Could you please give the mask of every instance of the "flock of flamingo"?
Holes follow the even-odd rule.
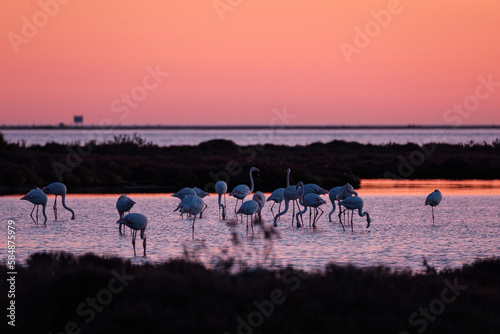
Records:
[[[250,187],[244,184],[237,185],[229,195],[236,198],[234,212],[236,217],[246,215],[247,230],[250,222],[253,232],[253,223],[257,217],[261,221],[261,212],[266,202],[272,201],[271,212],[275,227],[277,227],[277,220],[288,212],[290,203],[292,201],[292,227],[295,219],[297,229],[303,226],[303,215],[309,207],[309,226],[315,230],[317,222],[324,212],[320,207],[327,202],[320,196],[328,194],[333,207],[329,214],[329,221],[332,222],[332,215],[339,205],[338,219],[345,232],[344,222],[348,223],[349,217],[345,218],[351,212],[351,229],[353,233],[353,216],[356,209],[360,217],[366,217],[367,224],[366,228],[370,227],[371,219],[369,213],[363,210],[363,201],[349,183],[332,188],[328,191],[315,184],[304,184],[302,181],[295,185],[290,185],[290,169],[287,170],[286,187],[274,190],[268,198],[260,191],[256,191],[250,200],[243,200],[254,192],[253,172],[259,172],[259,168],[251,167],[249,172],[250,182]],[[46,207],[48,198],[46,194],[54,194],[55,198],[53,207],[55,219],[57,221],[57,196],[61,196],[62,206],[72,214],[71,219],[75,219],[75,212],[66,205],[65,199],[67,191],[66,186],[60,182],[55,182],[41,189],[37,188],[31,190],[20,200],[26,200],[34,204],[30,216],[35,224],[38,225],[38,209],[41,205],[44,218],[44,226],[47,222]],[[146,253],[146,236],[147,218],[141,213],[129,213],[136,202],[123,193],[117,200],[116,207],[119,214],[119,233],[123,235],[122,225],[128,226],[132,231],[132,244],[136,256],[135,242],[138,230],[143,241],[144,257]],[[192,224],[192,231],[194,239],[195,220],[199,214],[200,219],[207,206],[202,199],[210,194],[198,188],[190,188],[186,187],[171,196],[181,199],[181,201],[174,211],[180,212],[181,216],[185,214],[193,217]],[[226,220],[226,194],[228,189],[226,181],[218,181],[215,185],[215,189],[218,196],[219,216]],[[434,212],[433,207],[439,205],[443,197],[438,189],[428,195],[424,203],[432,207],[432,217],[434,225]],[[274,213],[273,208],[275,204],[279,204],[278,213]],[[285,206],[281,212],[281,204],[284,200]],[[36,207],[36,220],[32,215]],[[241,199],[241,204],[238,209],[238,203]],[[344,221],[341,219],[344,214]]]

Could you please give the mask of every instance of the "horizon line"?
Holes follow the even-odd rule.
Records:
[[[64,130],[68,129],[75,130],[115,129],[119,130],[144,129],[173,130],[263,130],[313,130],[348,129],[500,129],[500,125],[452,125],[430,125],[418,124],[396,125],[282,125],[278,126],[266,125],[178,125],[110,125],[105,126],[88,124],[84,125],[67,124],[51,125],[37,125],[0,125],[0,129],[27,130],[45,129],[49,130]]]

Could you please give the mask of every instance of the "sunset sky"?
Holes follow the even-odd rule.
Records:
[[[290,115],[285,121],[292,125],[466,124],[500,124],[500,0],[374,0],[368,1],[336,0],[219,0],[120,1],[102,0],[2,0],[0,4],[1,31],[0,54],[0,124],[71,124],[75,115],[83,115],[85,124],[162,124],[166,125],[243,124],[267,125],[284,121],[276,117],[276,109]]]

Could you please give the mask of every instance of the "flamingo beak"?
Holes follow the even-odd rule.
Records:
[[[20,200],[28,200],[28,196],[23,196],[25,197],[20,198]]]
[[[368,219],[367,222],[367,227],[365,228],[369,228],[370,227],[371,219]]]

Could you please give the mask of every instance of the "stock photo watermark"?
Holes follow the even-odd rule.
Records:
[[[378,37],[384,29],[388,27],[392,21],[394,16],[399,15],[404,9],[399,0],[389,0],[387,4],[386,9],[382,9],[377,11],[371,9],[370,14],[373,19],[366,23],[363,28],[356,26],[354,28],[355,35],[354,35],[352,43],[340,42],[339,46],[344,57],[348,63],[352,63],[352,58],[354,54],[359,55],[362,51],[364,49],[370,45],[374,38]]]
[[[9,326],[15,327],[16,317],[16,277],[17,273],[16,268],[16,224],[14,220],[8,220],[7,225],[7,265],[8,270],[6,274],[7,274],[7,296],[9,300],[7,310],[7,322]]]
[[[31,17],[23,16],[21,19],[21,27],[19,33],[9,32],[7,36],[12,48],[16,54],[19,53],[19,47],[23,44],[27,44],[38,35],[39,31],[47,25],[59,12],[61,8],[61,5],[65,5],[73,0],[40,0],[38,3],[39,8]]]
[[[260,130],[255,134],[260,139],[266,136],[269,137],[266,142],[271,142],[276,130],[282,129],[292,121],[289,121],[297,116],[294,114],[288,113],[286,105],[284,106],[281,111],[277,108],[272,108],[273,115],[269,122],[269,129],[274,130],[271,134],[267,134],[267,130]],[[227,162],[227,163],[223,171],[216,172],[210,170],[209,175],[214,182],[207,183],[204,187],[204,191],[209,192],[213,192],[215,189],[215,182],[222,180],[229,184],[232,177],[242,174],[243,169],[240,163],[234,159]],[[247,163],[253,162],[257,156],[258,152],[262,152],[265,148],[261,145],[256,144],[248,147],[238,146],[237,151],[241,156],[246,156],[245,159]]]
[[[112,112],[118,116],[121,122],[129,116],[131,109],[137,109],[140,102],[142,102],[147,98],[148,94],[158,88],[165,78],[169,76],[169,72],[161,71],[159,63],[155,67],[149,66],[145,67],[146,74],[144,75],[140,84],[133,87],[126,93],[121,94],[119,98],[114,99],[111,103],[110,108]],[[92,142],[87,142],[85,146],[77,146],[76,150],[70,145],[66,146],[67,155],[64,163],[57,161],[52,161],[52,168],[59,182],[63,182],[63,175],[71,172],[82,163],[83,158],[91,154],[93,147]],[[101,133],[111,125],[113,124],[111,119],[103,118],[99,124]]]
[[[260,327],[264,323],[265,319],[271,317],[274,313],[277,307],[278,306],[283,304],[287,299],[285,292],[281,289],[274,289],[269,293],[269,298],[261,301],[255,300],[252,303],[255,309],[246,316],[246,319],[240,316],[236,318],[238,324],[236,329],[236,333],[241,334],[252,334],[256,328]],[[302,272],[293,272],[289,270],[286,270],[281,277],[282,283],[284,283],[291,292],[294,292],[300,288],[302,281],[308,278],[309,274]],[[229,334],[227,331],[225,334]]]
[[[84,301],[77,305],[75,312],[86,324],[90,324],[96,317],[96,314],[103,311],[107,305],[109,305],[113,300],[114,296],[120,293],[128,286],[130,282],[134,280],[136,276],[129,275],[125,273],[125,268],[122,268],[122,272],[120,273],[114,269],[111,272],[113,276],[109,281],[106,287],[98,291],[95,297],[87,297]],[[77,321],[67,321],[64,327],[64,331],[55,333],[56,334],[69,334],[67,333],[77,334],[81,333],[82,329]],[[49,334],[53,334],[51,331]]]
[[[419,307],[418,312],[413,312],[408,319],[409,324],[413,327],[418,327],[415,332],[422,333],[427,329],[429,322],[432,322],[436,321],[437,317],[445,311],[447,305],[452,303],[461,295],[462,291],[467,289],[467,285],[460,285],[457,278],[455,278],[452,284],[448,279],[444,280],[445,288],[441,291],[440,298],[436,298],[430,301],[427,307]],[[405,331],[401,331],[400,334],[410,334],[410,332]]]
[[[458,126],[462,125],[464,119],[468,118],[479,108],[481,101],[485,101],[492,96],[500,85],[500,81],[494,81],[492,73],[487,76],[477,76],[478,83],[476,86],[473,94],[466,96],[461,103],[455,103],[452,108],[445,110],[443,114],[443,120],[450,123],[454,126]],[[410,177],[415,171],[417,167],[421,166],[426,160],[429,157],[434,153],[436,144],[443,138],[443,131],[438,130],[431,135],[432,141],[429,145],[423,145],[418,149],[412,151],[408,157],[398,155],[399,164],[397,169],[398,175],[386,170],[384,174],[384,178],[397,179],[402,179]]]
[[[222,21],[224,20],[224,16],[226,12],[233,12],[235,8],[239,6],[244,1],[242,0],[214,0],[212,4],[220,20]]]

